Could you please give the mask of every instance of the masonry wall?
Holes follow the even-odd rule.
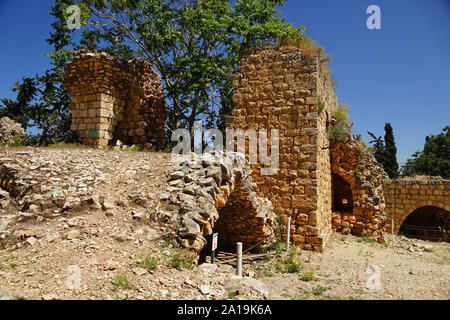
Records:
[[[351,212],[342,212],[338,210],[333,212],[332,224],[333,230],[346,234],[352,234],[357,235],[366,234],[374,237],[382,242],[386,225],[385,200],[383,189],[383,181],[388,178],[382,167],[370,153],[361,146],[353,138],[349,137],[346,141],[331,143],[331,169],[333,174],[337,175],[351,187],[352,199],[352,208]],[[333,193],[333,197],[338,196]]]
[[[105,146],[112,140],[121,140],[129,144],[141,144],[150,143],[157,146],[161,143],[164,136],[165,113],[163,92],[159,75],[153,70],[149,64],[141,60],[123,61],[111,56],[105,52],[97,51],[93,52],[79,51],[74,53],[72,61],[67,64],[64,85],[72,97],[70,108],[72,112],[72,122],[71,129],[79,135],[86,144]]]
[[[386,202],[386,212],[388,220],[387,227],[387,232],[392,232],[391,227],[392,218],[394,221],[394,234],[398,233],[403,222],[413,211],[421,207],[428,206],[432,206],[450,211],[450,180],[444,180],[437,178],[428,178],[430,179],[416,180],[399,179],[397,180],[383,180],[383,186]]]
[[[284,227],[288,217],[292,217],[291,232],[293,243],[304,249],[321,251],[331,231],[331,177],[328,144],[326,137],[326,126],[328,113],[336,107],[336,98],[329,84],[318,80],[325,75],[321,73],[319,59],[303,57],[300,49],[293,47],[265,48],[243,59],[239,71],[234,75],[233,83],[236,90],[234,100],[236,107],[228,126],[233,129],[279,129],[279,169],[276,174],[265,176],[260,174],[261,164],[254,164],[252,176],[260,195],[269,198],[282,218]],[[324,106],[319,115],[319,99]]]

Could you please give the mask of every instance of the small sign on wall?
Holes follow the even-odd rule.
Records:
[[[93,139],[97,139],[98,137],[98,130],[95,128],[90,128],[89,131],[89,138]]]

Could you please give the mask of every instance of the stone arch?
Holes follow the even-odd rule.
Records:
[[[402,219],[398,232],[408,237],[412,237],[427,240],[432,240],[449,241],[450,239],[448,233],[450,226],[450,219],[449,210],[433,205],[427,205],[425,206],[421,206],[412,211],[412,212]]]
[[[419,209],[425,207],[433,207],[441,209],[450,212],[450,204],[448,203],[438,202],[431,200],[420,200],[416,201],[412,204],[408,206],[403,210],[399,210],[398,215],[396,218],[396,225],[394,226],[395,234],[399,233],[401,227],[407,218],[413,213]]]
[[[252,182],[251,169],[242,154],[234,153],[213,152],[208,154],[195,157],[194,161],[186,160],[179,163],[169,177],[169,188],[161,194],[159,204],[156,210],[156,216],[160,222],[171,224],[175,232],[175,238],[182,247],[189,248],[196,252],[198,258],[200,252],[207,243],[206,237],[210,236],[217,227],[220,231],[219,241],[224,241],[226,245],[231,245],[237,241],[242,241],[245,249],[265,240],[269,241],[274,234],[275,226],[275,215],[271,203],[268,199],[259,197],[254,190],[255,186]]]

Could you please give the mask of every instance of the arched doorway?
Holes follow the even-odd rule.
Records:
[[[435,241],[443,241],[450,242],[448,232],[450,225],[450,220],[449,211],[435,206],[423,206],[413,211],[403,222],[398,233],[411,238],[416,238],[424,240]]]
[[[236,242],[242,242],[244,251],[249,250],[249,252],[257,252],[260,248],[273,233],[271,223],[267,223],[272,218],[268,219],[270,208],[268,204],[258,197],[256,193],[252,192],[247,189],[239,189],[236,191],[232,192],[224,206],[218,208],[218,213],[219,217],[213,227],[213,233],[218,233],[218,243],[217,252],[228,253],[236,253]],[[200,253],[200,262],[204,261],[206,257],[211,255],[212,235],[205,236],[207,243]]]
[[[333,192],[332,197],[333,202],[332,209],[333,212],[349,213],[353,213],[353,197],[352,190],[350,184],[339,175],[334,173],[332,175],[332,188]]]

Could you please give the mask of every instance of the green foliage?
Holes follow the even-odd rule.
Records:
[[[317,296],[321,296],[322,294],[328,290],[331,290],[331,287],[325,287],[321,285],[316,286],[318,287],[313,288],[311,292],[315,295]]]
[[[170,265],[174,268],[180,269],[183,268],[188,269],[192,269],[193,267],[193,257],[191,253],[186,250],[178,250],[176,251],[171,253],[169,257],[169,261]]]
[[[133,152],[140,152],[144,149],[141,148],[143,147],[139,145],[134,145],[130,146],[125,146],[122,150],[122,151]]]
[[[353,173],[354,177],[358,180],[361,180],[361,172],[359,168],[355,168],[353,171]]]
[[[173,243],[174,238],[173,233],[173,231],[167,228],[166,229],[166,234],[164,236],[164,242],[166,246],[172,245]]]
[[[138,262],[137,265],[140,267],[145,268],[149,270],[153,270],[154,269],[158,266],[160,262],[160,258],[151,256],[152,255],[147,255],[144,259]]]
[[[402,166],[401,173],[402,176],[427,175],[436,176],[440,176],[445,179],[450,179],[450,126],[446,126],[440,134],[428,136],[427,135],[423,150],[413,154],[412,158],[407,160],[405,164]]]
[[[368,235],[361,235],[357,237],[356,241],[359,242],[369,243],[373,244],[376,243],[376,239]]]
[[[237,294],[236,291],[232,291],[234,292],[229,292],[228,295],[228,299],[233,300],[235,299]]]
[[[318,113],[319,115],[324,111],[325,107],[324,103],[321,100],[319,96],[318,101]]]
[[[111,283],[114,287],[116,289],[132,289],[133,287],[133,286],[129,280],[128,280],[126,275],[124,274],[118,274],[120,275],[116,275],[112,280]]]
[[[289,253],[288,257],[283,260],[282,261],[280,266],[278,266],[278,270],[281,272],[286,273],[298,273],[303,269],[303,265],[301,262],[297,261],[298,259],[297,255],[298,251],[297,247],[293,246],[289,248]]]
[[[396,157],[397,151],[392,127],[390,123],[386,123],[384,128],[385,132],[384,141],[381,137],[377,137],[371,132],[367,133],[374,139],[369,143],[373,144],[374,149],[373,154],[377,161],[381,164],[388,175],[390,179],[394,179],[399,176],[398,167],[398,163]]]
[[[313,272],[311,271],[306,271],[299,277],[301,281],[307,281],[305,282],[313,281],[315,280],[315,276]]]
[[[339,105],[337,109],[332,113],[332,117],[334,122],[332,126],[327,130],[327,136],[329,140],[344,141],[350,136],[353,125],[350,121],[348,113],[350,109],[348,105]]]
[[[385,146],[385,163],[383,163],[383,167],[384,167],[386,172],[391,179],[395,179],[399,176],[398,169],[398,164],[396,156],[397,152],[393,131],[393,129],[390,123],[385,123],[385,134],[384,138]]]

